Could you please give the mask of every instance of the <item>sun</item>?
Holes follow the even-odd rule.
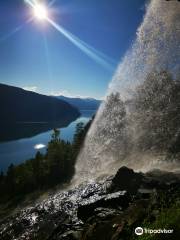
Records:
[[[41,4],[36,4],[34,7],[34,13],[35,17],[39,19],[40,20],[46,20],[48,16],[48,11],[45,5]]]

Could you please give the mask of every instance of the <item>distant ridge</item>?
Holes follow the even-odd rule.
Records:
[[[101,103],[101,100],[99,100],[92,98],[87,98],[71,97],[61,96],[63,95],[57,97],[58,99],[63,100],[67,102],[73,106],[79,109],[80,111],[85,110],[92,110],[96,111],[99,107]]]
[[[27,122],[58,122],[60,121],[66,125],[73,121],[80,116],[78,109],[72,106],[68,103],[62,100],[53,97],[47,96],[33,92],[24,90],[20,88],[6,85],[4,84],[0,84],[0,109],[1,113],[0,118],[0,122],[6,123]]]

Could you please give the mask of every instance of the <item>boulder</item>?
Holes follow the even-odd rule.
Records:
[[[137,192],[141,185],[143,178],[143,174],[139,173],[135,173],[133,170],[126,167],[121,167],[118,171],[115,176],[112,180],[112,183],[110,189],[111,192],[119,190],[125,190],[130,193],[133,194],[137,193]]]
[[[130,198],[129,194],[125,191],[119,191],[117,192],[100,196],[93,197],[88,200],[89,201],[82,202],[82,204],[78,206],[77,214],[78,218],[85,222],[88,218],[92,217],[95,213],[95,209],[100,208],[115,208],[115,209],[119,208],[124,209],[128,207],[129,206]]]

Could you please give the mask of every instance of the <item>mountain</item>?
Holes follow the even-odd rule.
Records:
[[[24,90],[20,88],[6,85],[0,83],[0,113],[1,111],[0,122],[2,123],[6,123],[29,122],[61,122],[65,126],[80,116],[78,109],[72,106],[68,103],[62,100],[58,99],[48,96],[43,95],[33,92]]]
[[[74,96],[74,98],[62,96],[58,96],[57,98],[65,101],[79,109],[80,111],[83,110],[97,110],[99,107],[101,103],[101,100],[99,100],[92,98],[77,98],[79,97],[75,98]]]

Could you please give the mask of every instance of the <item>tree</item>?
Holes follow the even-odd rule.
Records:
[[[1,171],[0,176],[0,185],[4,179],[4,175],[3,171]]]
[[[15,191],[15,168],[13,164],[9,164],[11,165],[8,167],[6,178],[7,187],[6,190],[10,195],[14,193]]]
[[[68,173],[74,172],[71,170],[75,167],[73,165],[72,148],[71,144],[60,139],[60,131],[55,129],[53,131],[52,138],[48,145],[46,158],[47,158],[49,173],[49,182],[52,184],[66,180],[70,174]]]
[[[76,128],[73,140],[73,154],[74,156],[72,157],[76,158],[80,150],[82,143],[84,139],[85,130],[84,129],[84,123],[81,122],[77,124],[76,127]]]
[[[84,140],[86,133],[90,127],[91,121],[85,126],[82,124],[78,124],[76,128],[76,132],[74,138],[73,144],[64,141],[60,139],[60,132],[58,129],[54,129],[49,143],[48,144],[47,150],[46,154],[43,154],[38,151],[33,159],[28,160],[16,166],[15,167],[12,163],[9,167],[5,176],[1,172],[0,179],[1,202],[4,202],[15,197],[23,196],[40,188],[42,189],[46,189],[55,185],[58,184],[70,181],[74,173],[75,160]]]
[[[45,159],[45,156],[41,153],[38,151],[36,154],[35,158],[32,160],[33,174],[34,172],[35,181],[37,185],[37,186],[41,188],[46,182],[46,178],[48,174],[48,168],[47,163]]]
[[[60,130],[59,130],[55,128],[53,130],[52,137],[51,135],[52,139],[51,141],[54,143],[61,141],[60,140]]]

